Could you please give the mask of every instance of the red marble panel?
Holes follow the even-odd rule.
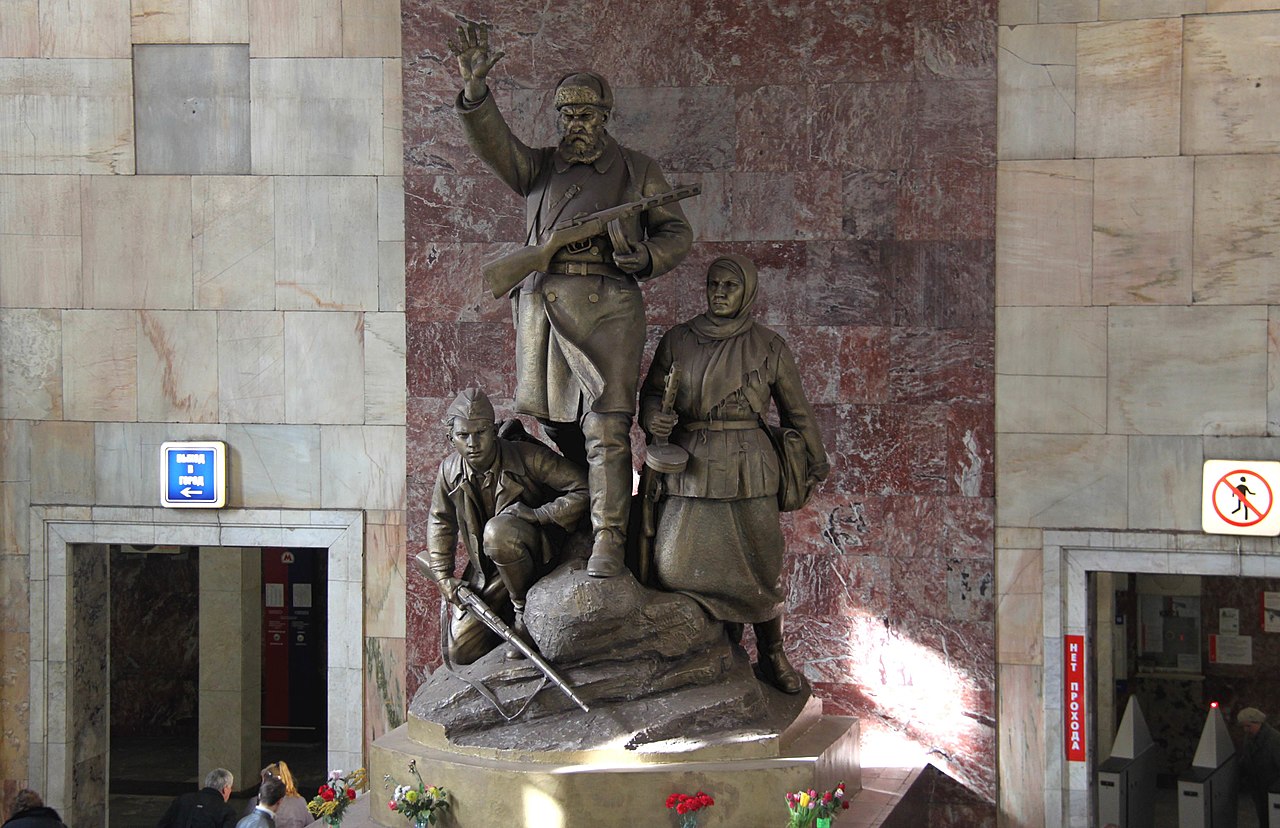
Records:
[[[969,404],[952,406],[947,415],[947,469],[948,487],[950,491],[972,497],[994,498],[994,404]]]
[[[783,514],[782,526],[788,550],[791,554],[822,555],[847,555],[882,554],[877,544],[883,511],[888,498],[862,495],[848,495],[834,491],[827,481],[818,486],[804,509]]]
[[[976,328],[988,329],[994,327],[994,297],[995,285],[994,240],[980,240],[945,242],[890,242],[882,247],[894,284],[893,305],[893,325],[901,327]]]
[[[788,343],[798,366],[807,397],[812,404],[887,402],[887,381],[889,332],[887,328],[865,326],[861,327],[790,325],[773,327]]]
[[[912,78],[915,60],[914,23],[914,4],[897,0],[871,0],[854,4],[835,2],[818,2],[814,4],[811,21],[812,51],[812,72],[817,82],[847,82],[903,80]]]
[[[868,555],[846,555],[840,556],[793,554],[786,558],[782,578],[787,587],[786,613],[795,617],[821,617],[841,619],[859,612],[879,616],[888,613],[891,604],[890,589],[892,584],[890,559]]]
[[[697,270],[687,262],[676,269],[662,276],[642,283],[648,324],[659,329],[658,336],[675,325],[686,321],[706,311],[705,284],[705,269]],[[651,339],[651,346],[656,346],[656,339]]]
[[[407,399],[407,444],[412,447],[407,456],[406,472],[411,482],[415,478],[426,479],[433,475],[440,459],[435,452],[446,450],[443,420],[444,413],[452,398],[444,396],[431,398],[411,397]],[[410,504],[414,501],[411,485]]]
[[[812,133],[811,156],[815,166],[825,169],[856,170],[896,170],[906,168],[913,158],[919,118],[920,90],[917,84],[905,82],[849,83],[816,85],[808,89],[812,114]]]
[[[410,175],[447,173],[479,176],[487,173],[487,167],[471,151],[467,145],[453,104],[459,88],[456,81],[442,89],[427,86],[428,77],[406,71],[404,79],[403,141],[406,173]]]
[[[843,199],[843,177],[837,173],[827,170],[796,172],[793,191],[795,235],[796,239],[817,241],[844,239],[843,225],[845,213]]]
[[[930,81],[919,84],[919,122],[911,165],[915,168],[928,168],[965,161],[975,165],[994,166],[996,135],[995,131],[996,87],[994,79],[989,79]]]
[[[796,182],[794,174],[778,172],[746,172],[730,174],[730,196],[732,207],[730,238],[737,240],[771,240],[788,241],[797,238],[795,210]]]
[[[622,145],[640,151],[656,160],[670,182],[682,182],[689,173],[723,171],[733,167],[735,160],[735,107],[732,90],[724,86],[660,88],[636,88],[631,85],[637,81],[629,74],[619,74],[615,92],[616,104],[610,122],[610,131]]]
[[[898,235],[899,209],[903,184],[903,172],[896,170],[870,170],[846,173],[841,178],[842,219],[841,224],[841,235],[852,239],[874,241],[895,239]]]
[[[898,238],[917,240],[995,239],[995,190],[996,178],[995,165],[946,160],[926,169],[909,170],[904,176]]]
[[[702,191],[699,195],[681,202],[682,208],[693,229],[695,244],[702,242],[722,242],[730,239],[731,206],[730,195],[730,176],[726,173],[709,173],[691,174],[682,173],[671,176],[680,184],[701,184]]]
[[[645,3],[627,2],[609,2],[587,5],[592,49],[592,69],[617,83],[633,86],[656,87],[693,86],[707,75],[697,69],[697,59],[689,50],[695,11],[693,5],[676,0],[651,0]],[[557,15],[556,4],[548,4],[543,7],[553,20]],[[571,71],[582,67],[565,65],[564,72]],[[580,12],[569,12],[576,17]]]
[[[735,89],[736,120],[736,166],[738,170],[779,172],[801,170],[809,163],[811,135],[811,113],[807,99],[795,86],[743,86]]]
[[[947,22],[957,22],[973,20],[986,22],[994,27],[997,17],[998,0],[911,0],[915,19],[922,22],[938,21]]]
[[[766,84],[795,85],[812,82],[810,22],[805,5],[790,3],[761,3],[745,4],[737,0],[704,0],[697,4],[697,12],[692,18],[687,42],[682,44],[688,51],[687,58],[692,82],[738,85],[749,84]]]
[[[451,399],[465,387],[479,387],[495,399],[510,397],[513,388],[514,362],[514,331],[511,327],[484,323],[408,322],[407,327],[407,350],[416,356],[408,365],[407,376],[408,393],[410,397],[440,397]]]
[[[890,397],[894,403],[988,403],[994,398],[994,350],[993,331],[977,329],[894,328],[890,348]]]
[[[439,243],[411,237],[406,243],[406,319],[410,322],[446,321],[481,322],[510,326],[511,304],[508,298],[495,298],[484,280],[481,270],[483,263],[516,248],[515,244],[495,245],[479,243]]]
[[[937,505],[941,521],[939,549],[948,558],[989,560],[993,559],[994,531],[994,500],[990,497],[963,497],[951,496],[942,499]]]
[[[918,21],[915,30],[915,42],[916,76],[922,79],[931,77],[970,80],[995,78],[996,28],[989,19]]]
[[[492,175],[473,176],[410,174],[405,177],[406,200],[405,205],[407,239],[437,242],[508,242],[523,241],[525,235],[522,199]]]
[[[769,285],[769,312],[765,319],[776,324],[873,325],[888,324],[892,316],[890,275],[882,258],[880,245],[874,242],[836,241],[809,243],[804,266],[788,273],[784,280]]]
[[[441,664],[439,611],[440,603],[439,592],[431,582],[411,564],[406,566],[406,621],[407,699],[412,699],[418,687],[430,672]],[[424,547],[410,543],[406,558],[411,561]]]
[[[827,432],[836,435],[834,452],[828,447],[833,467],[830,483],[835,491],[886,494],[942,494],[945,490],[945,430],[938,427],[945,416],[945,409],[935,405],[886,405],[846,406],[819,407],[818,413]]]

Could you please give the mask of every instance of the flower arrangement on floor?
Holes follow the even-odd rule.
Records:
[[[680,817],[680,828],[696,828],[698,820],[697,812],[714,804],[714,799],[709,795],[699,790],[695,795],[688,795],[680,793],[671,793],[666,800],[666,808],[675,810]]]
[[[395,788],[391,799],[388,803],[389,809],[400,814],[408,819],[416,826],[434,824],[437,819],[436,811],[447,809],[450,805],[447,791],[439,787],[425,785],[416,767],[416,760],[410,760],[408,768],[418,782],[415,786],[399,785]],[[391,781],[391,777],[386,775],[384,781]]]
[[[350,803],[356,799],[358,789],[364,786],[367,776],[365,768],[360,768],[346,775],[342,770],[331,770],[327,782],[320,786],[316,796],[311,799],[307,806],[311,815],[331,826],[339,826]]]
[[[850,804],[845,800],[845,785],[841,781],[834,790],[824,792],[819,796],[815,790],[792,792],[785,794],[790,816],[787,828],[806,828],[811,825],[817,828],[828,828],[839,810],[848,809]]]

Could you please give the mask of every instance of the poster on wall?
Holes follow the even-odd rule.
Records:
[[[1264,632],[1280,632],[1280,592],[1263,592],[1262,627]]]
[[[1209,661],[1214,664],[1247,665],[1253,665],[1252,650],[1252,637],[1235,635],[1211,635],[1209,637]]]
[[[1064,696],[1065,728],[1064,732],[1066,755],[1067,760],[1073,762],[1086,762],[1086,748],[1085,729],[1086,725],[1085,688],[1084,635],[1065,635],[1064,640]]]

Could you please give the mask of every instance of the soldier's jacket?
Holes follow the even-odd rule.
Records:
[[[453,571],[454,551],[459,538],[467,551],[469,564],[463,576],[474,589],[482,590],[496,574],[493,564],[483,553],[483,532],[488,520],[515,502],[520,502],[536,510],[543,519],[570,532],[587,509],[589,498],[585,471],[543,445],[524,441],[510,441],[498,438],[498,473],[493,514],[487,514],[482,501],[467,477],[467,465],[457,453],[450,453],[441,464],[432,494],[427,533],[428,555],[432,569]],[[550,561],[551,549],[545,531],[543,536],[542,563]]]
[[[612,247],[606,235],[579,250],[558,252],[551,268],[567,263],[589,267],[590,274],[534,273],[512,292],[516,330],[517,381],[516,409],[536,417],[564,422],[578,420],[580,408],[603,413],[634,413],[639,367],[645,339],[643,303],[637,277],[620,272],[612,264]],[[557,222],[672,189],[655,162],[643,154],[621,147],[609,136],[603,156],[590,165],[567,163],[557,155],[556,147],[530,148],[513,135],[490,95],[471,107],[459,95],[456,107],[470,146],[510,188],[526,198],[527,242],[542,241]],[[672,203],[632,218],[623,224],[629,243],[646,245],[652,266],[637,276],[642,281],[667,273],[689,253],[693,233],[678,203]]]

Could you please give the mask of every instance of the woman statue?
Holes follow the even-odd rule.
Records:
[[[757,267],[747,258],[731,254],[712,261],[707,273],[707,312],[669,330],[661,339],[641,394],[641,423],[657,442],[669,440],[689,453],[684,471],[665,474],[665,495],[658,508],[651,569],[660,587],[692,596],[712,617],[726,623],[733,641],[739,638],[744,624],[754,624],[759,672],[770,684],[787,693],[799,693],[803,682],[784,655],[781,610],[785,595],[780,582],[784,543],[779,521],[780,460],[764,421],[771,399],[776,403],[781,425],[800,432],[808,458],[808,486],[826,477],[829,467],[815,419],[803,392],[792,354],[782,337],[751,318],[757,293]],[[679,366],[672,412],[663,410],[664,390],[673,365]]]

